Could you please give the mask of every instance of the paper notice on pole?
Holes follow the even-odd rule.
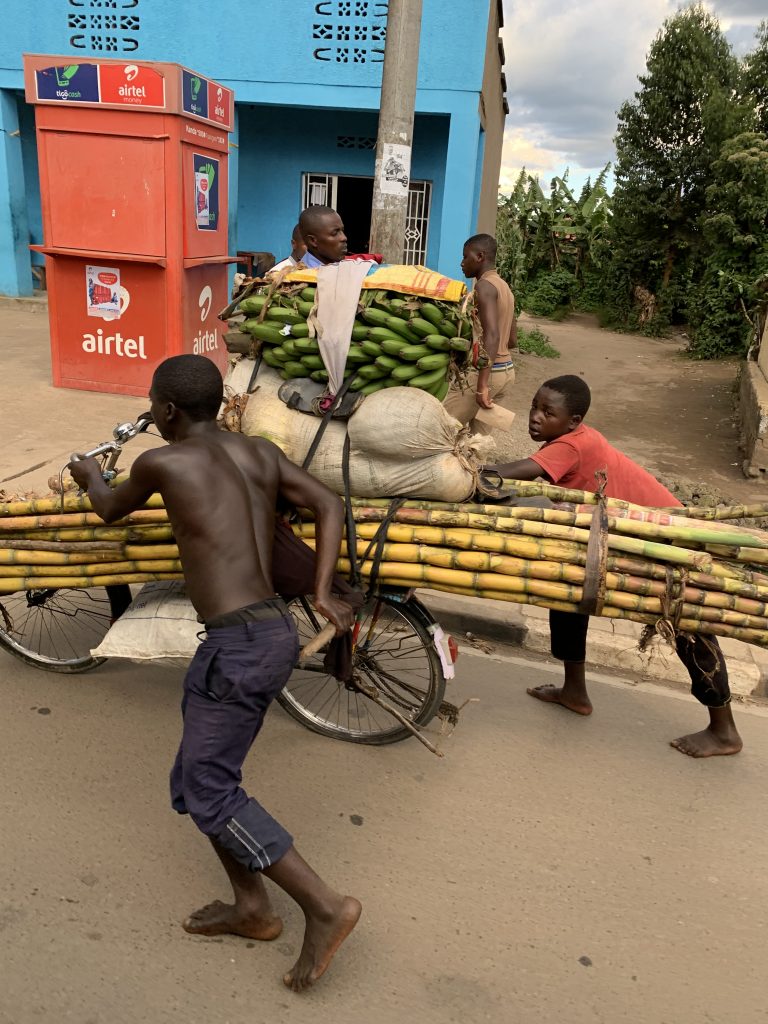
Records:
[[[379,189],[382,194],[403,197],[407,197],[409,188],[411,157],[411,146],[395,144],[384,144],[381,164],[379,168]]]
[[[121,314],[121,300],[120,269],[88,265],[86,269],[87,315],[110,320],[119,318]]]

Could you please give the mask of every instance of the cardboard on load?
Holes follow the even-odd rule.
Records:
[[[510,430],[515,417],[515,413],[495,403],[491,409],[478,408],[473,418],[487,428],[505,431]]]

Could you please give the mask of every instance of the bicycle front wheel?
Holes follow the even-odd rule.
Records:
[[[397,719],[363,691],[374,692],[415,725],[424,726],[435,716],[443,699],[445,679],[441,663],[425,626],[428,616],[414,600],[398,601],[387,595],[375,595],[361,610],[354,632],[353,675],[350,684],[341,683],[324,670],[322,653],[296,668],[277,700],[292,717],[315,733],[350,742],[379,745],[400,741],[412,735]],[[309,598],[294,599],[289,606],[296,623],[302,647],[322,629],[327,621],[315,610]]]
[[[27,663],[44,670],[65,673],[81,673],[100,665],[105,659],[91,656],[91,649],[98,646],[115,618],[119,617],[131,601],[130,587],[125,584],[105,588],[28,590],[0,597],[0,647]]]

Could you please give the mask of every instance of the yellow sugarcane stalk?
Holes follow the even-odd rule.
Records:
[[[93,512],[74,512],[61,515],[56,514],[12,517],[0,520],[0,539],[6,531],[12,533],[19,531],[54,529],[59,527],[90,526],[104,525],[103,520]],[[167,523],[168,519],[164,509],[137,510],[118,522],[121,524]]]
[[[137,525],[116,527],[103,525],[94,527],[47,529],[36,529],[3,533],[3,524],[0,520],[0,547],[5,538],[38,540],[44,541],[81,542],[128,542],[137,543],[172,540],[173,536],[171,527],[167,525]]]
[[[175,544],[159,545],[133,545],[129,544],[124,547],[124,554],[126,559],[166,559],[179,560],[179,552],[178,548]]]
[[[183,579],[181,572],[173,573],[139,573],[119,574],[115,576],[93,576],[63,577],[52,575],[48,577],[28,577],[21,579],[6,579],[0,578],[0,594],[10,594],[25,590],[50,589],[81,589],[142,583],[161,580]]]
[[[42,565],[28,565],[16,566],[0,565],[0,579],[4,580],[33,579],[37,577],[49,577],[53,575],[59,578],[74,577],[111,576],[130,575],[141,573],[181,573],[181,563],[177,560],[138,560],[100,563],[96,564],[58,565],[54,566]]]
[[[572,564],[584,564],[586,559],[586,544],[566,540],[556,541],[545,538],[511,535],[473,529],[424,526],[420,527],[396,523],[388,525],[387,540],[406,543],[425,543],[468,550],[472,549],[493,551],[523,558],[536,558],[566,561]],[[742,567],[731,567],[714,562],[708,567],[709,573],[691,574],[701,586],[729,590],[759,599],[758,589],[763,586],[768,587],[768,578],[762,579]],[[646,558],[629,558],[621,554],[616,561],[624,567],[620,571],[627,571],[639,575],[649,574],[654,578],[666,580],[666,569],[663,565]],[[377,524],[365,523],[356,525],[356,535],[366,540],[372,540],[379,528]],[[315,523],[303,523],[294,531],[308,543],[315,537]]]
[[[113,550],[102,552],[91,551],[83,553],[64,552],[60,553],[51,551],[6,549],[0,548],[0,571],[7,566],[56,566],[60,565],[73,566],[102,562],[114,561],[117,554],[122,554]]]
[[[461,569],[570,583],[582,586],[585,578],[584,567],[561,562],[533,559],[519,559],[476,552],[464,552],[425,545],[386,543],[383,547],[384,561],[418,563],[443,568]],[[683,589],[683,600],[688,604],[732,611],[768,619],[768,589],[764,592],[762,601],[746,599],[732,595],[703,590],[687,584]],[[666,583],[616,572],[608,571],[606,575],[606,586],[611,591],[623,591],[643,597],[665,598],[667,594]],[[357,544],[357,555],[362,558],[368,547],[364,541]],[[341,553],[343,558],[347,553],[347,544],[343,543]],[[609,603],[621,606],[621,601],[613,600]],[[661,610],[654,605],[649,611]]]
[[[90,500],[86,495],[74,495],[70,494],[62,497],[34,498],[12,502],[0,502],[0,518],[11,517],[47,515],[92,511],[92,506]],[[164,509],[164,504],[160,494],[153,494],[142,508],[146,509]]]

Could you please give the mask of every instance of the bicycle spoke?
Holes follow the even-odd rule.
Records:
[[[19,592],[3,599],[3,603],[10,617],[12,625],[10,629],[0,628],[0,645],[15,654],[44,668],[63,671],[81,671],[98,663],[91,655],[91,650],[101,642],[111,623],[111,607],[108,595],[102,587],[95,590],[85,589],[42,590]]]
[[[353,681],[348,684],[340,683],[324,670],[321,654],[296,670],[280,695],[280,703],[311,728],[342,738],[373,742],[389,742],[393,738],[402,738],[408,733],[380,703],[365,693],[375,694],[412,721],[417,722],[433,708],[436,693],[442,693],[442,684],[437,690],[436,673],[440,672],[428,634],[413,621],[407,610],[382,598],[377,598],[358,618],[355,634],[356,643],[353,649]],[[302,643],[322,628],[325,621],[305,598],[292,603],[291,607]]]

